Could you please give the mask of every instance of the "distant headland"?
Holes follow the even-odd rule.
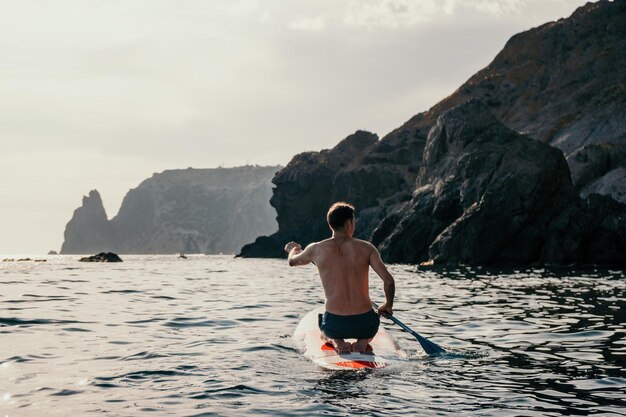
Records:
[[[130,254],[207,253],[236,253],[242,245],[260,235],[274,232],[277,228],[275,211],[268,203],[271,193],[271,179],[281,166],[244,166],[235,168],[191,169],[169,170],[155,174],[127,193],[117,215],[109,220],[103,206],[101,197],[96,189],[83,198],[82,206],[76,209],[65,230],[65,240],[61,250],[62,254],[87,254],[101,252],[112,252]]]

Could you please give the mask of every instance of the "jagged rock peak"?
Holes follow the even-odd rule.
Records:
[[[87,196],[83,196],[82,201],[82,207],[86,210],[88,210],[95,214],[103,214],[105,219],[107,218],[106,212],[104,208],[103,202],[100,193],[96,190],[98,189],[94,189],[89,192]]]
[[[88,195],[83,197],[81,206],[74,211],[72,218],[67,225],[64,234],[65,239],[60,253],[87,253],[97,251],[107,250],[111,247],[113,236],[113,231],[108,221],[101,197],[98,191],[94,189],[90,191]]]

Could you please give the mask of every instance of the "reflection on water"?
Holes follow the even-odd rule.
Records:
[[[478,268],[434,268],[422,272],[407,264],[390,267],[398,282],[397,316],[410,326],[452,352],[434,359],[424,355],[417,341],[387,321],[386,325],[409,355],[410,361],[401,368],[381,371],[333,372],[316,368],[295,350],[290,336],[301,317],[321,302],[321,292],[314,268],[289,268],[279,260],[249,260],[215,256],[193,256],[183,261],[174,256],[127,256],[123,264],[80,264],[72,257],[54,256],[45,263],[0,263],[0,416],[129,415],[221,416],[226,415],[467,415],[626,415],[626,283],[624,271],[559,269],[501,270]],[[376,299],[382,300],[382,284],[374,276],[371,286]]]

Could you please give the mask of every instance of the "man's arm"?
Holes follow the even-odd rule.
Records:
[[[310,244],[303,251],[299,243],[294,242],[290,242],[285,246],[285,250],[288,254],[288,260],[289,266],[294,266],[305,265],[313,261],[313,258],[315,250],[315,244]]]
[[[386,302],[379,306],[378,311],[379,314],[385,313],[391,315],[393,314],[393,305],[395,294],[395,281],[393,277],[389,272],[383,262],[378,251],[375,246],[371,245],[371,250],[369,260],[371,266],[380,278],[383,279]]]

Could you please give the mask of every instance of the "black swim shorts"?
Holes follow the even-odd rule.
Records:
[[[319,315],[319,327],[326,336],[333,339],[346,339],[350,338],[359,339],[366,339],[373,338],[377,333],[380,323],[380,319],[378,315],[373,309],[365,313],[356,315],[338,315],[327,312]]]

